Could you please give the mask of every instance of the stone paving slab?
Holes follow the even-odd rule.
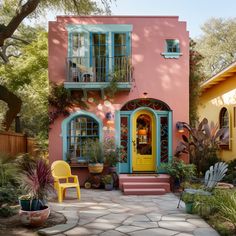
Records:
[[[137,231],[136,232],[130,233],[130,235],[135,236],[167,236],[176,235],[178,232],[170,230],[160,228],[157,228],[153,229],[149,229]]]
[[[67,220],[67,224],[55,226],[54,233],[57,232],[58,236],[62,235],[66,236],[79,235],[124,236],[122,235],[148,236],[169,236],[173,235],[177,236],[216,236],[220,235],[198,216],[185,213],[185,208],[177,209],[178,199],[176,196],[171,193],[160,196],[124,196],[120,191],[116,190],[108,192],[108,191],[89,189],[91,190],[81,189],[81,198],[79,202],[77,199],[71,200],[70,195],[75,195],[75,190],[69,190],[67,195],[70,200],[65,200],[60,204],[55,201],[50,204],[53,210],[56,210],[66,215]],[[48,229],[44,229],[45,235],[52,235]],[[73,228],[67,229],[65,231],[65,225],[72,225],[73,222]]]

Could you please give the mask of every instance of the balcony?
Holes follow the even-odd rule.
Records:
[[[100,90],[103,98],[104,94],[104,90],[109,87],[111,81],[116,81],[117,90],[122,91],[128,91],[131,89],[132,73],[132,69],[130,57],[124,56],[114,57],[99,56],[95,57],[68,57],[66,62],[67,68],[67,78],[64,84],[65,88],[69,89],[78,90],[83,90],[85,98],[87,95],[87,90]]]

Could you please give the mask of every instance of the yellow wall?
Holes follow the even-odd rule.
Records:
[[[236,127],[234,127],[236,122],[236,117],[234,117],[234,107],[236,107],[236,76],[228,78],[224,81],[222,81],[218,84],[205,91],[200,98],[200,104],[199,102],[198,112],[200,120],[201,120],[205,117],[208,119],[209,123],[212,122],[219,124],[219,117],[220,111],[224,106],[228,110],[230,118],[230,150],[221,150],[220,153],[221,158],[228,161],[236,158]]]

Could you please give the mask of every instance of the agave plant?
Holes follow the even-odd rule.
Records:
[[[223,128],[219,129],[218,126],[213,124],[209,125],[208,121],[205,117],[199,124],[196,128],[192,127],[186,123],[184,126],[189,132],[189,137],[182,135],[182,140],[177,147],[176,150],[175,156],[179,156],[183,153],[190,153],[190,162],[196,165],[197,170],[198,174],[203,173],[212,165],[218,161],[219,161],[218,152],[219,148],[219,144],[223,141],[221,137],[227,138],[227,132],[228,132],[227,128]]]

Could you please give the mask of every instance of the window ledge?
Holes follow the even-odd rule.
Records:
[[[169,53],[171,52],[165,52],[160,54],[163,56],[165,57],[163,58],[174,59],[172,58],[177,59],[184,54],[177,52],[176,53],[174,52]]]
[[[220,148],[220,149],[225,150],[230,150],[229,145],[230,144],[219,144]]]

